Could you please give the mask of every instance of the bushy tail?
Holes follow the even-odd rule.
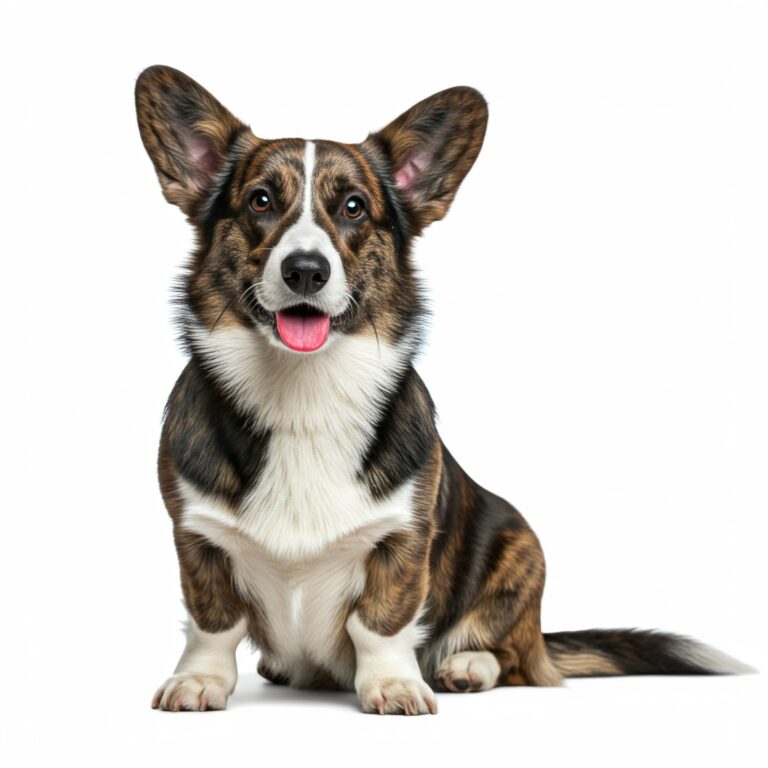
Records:
[[[572,632],[543,633],[550,660],[564,677],[579,677],[625,675],[712,675],[741,674],[755,671],[751,667],[709,646],[686,637],[663,632],[632,629],[592,629]]]

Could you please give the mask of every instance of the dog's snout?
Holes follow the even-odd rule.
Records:
[[[281,265],[281,272],[283,280],[293,292],[303,296],[314,294],[321,290],[330,278],[331,268],[328,259],[318,251],[296,251],[285,257]]]

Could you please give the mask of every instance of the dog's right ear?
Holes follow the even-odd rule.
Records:
[[[177,205],[190,217],[195,217],[212,184],[226,162],[236,139],[247,127],[222,106],[211,94],[182,72],[166,66],[153,66],[143,71],[137,80],[135,93],[138,122],[142,140],[156,170],[164,195],[168,201]]]

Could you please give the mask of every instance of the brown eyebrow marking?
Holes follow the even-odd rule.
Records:
[[[384,209],[384,202],[381,195],[378,177],[369,164],[361,151],[354,145],[321,140],[316,143],[324,149],[323,165],[333,167],[333,163],[328,156],[338,152],[353,162],[355,166],[355,171],[360,173],[362,180],[372,204],[373,209],[371,212],[375,218],[381,217]]]
[[[346,145],[345,147],[349,153],[356,161],[362,170],[368,188],[372,193],[372,201],[376,204],[377,210],[373,211],[377,218],[381,216],[383,211],[383,201],[381,198],[378,177],[368,163],[364,155],[353,145]]]
[[[269,146],[269,142],[261,142],[250,154],[246,160],[241,165],[233,184],[233,191],[239,199],[243,193],[244,177],[249,174],[253,166],[257,161],[267,150]]]
[[[273,170],[279,170],[279,166],[284,164],[294,168],[299,174],[303,174],[303,161],[296,156],[301,149],[296,143],[301,140],[291,139],[279,139],[265,142],[254,152],[243,166],[237,178],[238,187],[237,192],[238,196],[243,196],[246,179],[255,175],[254,167],[261,161],[266,161],[265,165],[276,155],[282,155]]]

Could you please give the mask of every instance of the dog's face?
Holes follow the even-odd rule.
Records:
[[[414,329],[421,312],[421,298],[409,255],[411,241],[430,222],[442,218],[482,146],[488,111],[482,95],[468,87],[451,88],[424,100],[358,145],[321,141],[259,139],[198,84],[179,71],[166,67],[152,67],[140,75],[136,90],[139,125],[144,144],[154,164],[166,198],[181,207],[198,231],[199,243],[185,285],[185,303],[197,323],[208,329],[234,323],[254,329],[276,347],[298,353],[320,352],[339,334],[372,333],[396,343]]]

